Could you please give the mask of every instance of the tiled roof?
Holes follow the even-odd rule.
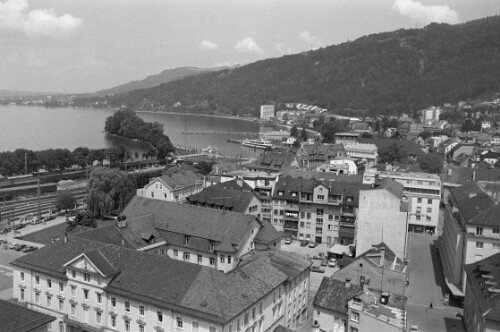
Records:
[[[105,288],[107,292],[154,305],[201,317],[214,322],[223,323],[228,322],[292,276],[302,272],[308,268],[307,264],[279,253],[270,257],[256,255],[256,259],[249,261],[226,274],[214,269],[169,258],[165,256],[157,256],[138,251],[81,239],[71,238],[68,243],[62,242],[52,246],[48,246],[19,258],[12,263],[17,266],[27,266],[36,271],[63,271],[63,264],[70,261],[84,253],[97,265],[102,266],[102,261],[111,262],[112,266],[119,266],[119,271]],[[138,273],[138,271],[147,271],[147,273]]]
[[[273,250],[268,251],[252,251],[245,255],[240,258],[239,266],[245,266],[257,260],[263,259],[271,264],[275,268],[282,272],[287,276],[290,281],[309,268],[313,263],[293,257],[281,251]]]
[[[324,277],[313,302],[313,306],[331,310],[343,314],[347,314],[348,310],[348,301],[353,297],[363,292],[361,287],[351,282],[347,287],[345,281],[340,281],[332,278]]]
[[[384,189],[391,193],[395,196],[401,199],[403,196],[403,192],[404,186],[400,183],[397,181],[390,178],[383,178],[379,183],[379,187],[375,189]]]
[[[166,175],[162,175],[161,177],[153,179],[150,184],[154,183],[158,179],[164,182],[167,186],[173,190],[175,190],[193,186],[202,182],[203,178],[203,175],[189,171],[179,172],[171,173]]]
[[[112,244],[129,248],[136,248],[137,246],[128,238],[123,236],[123,234],[115,224],[111,224],[97,229],[87,229],[86,231],[72,235],[72,236],[95,241],[108,244]]]
[[[267,243],[271,243],[276,241],[282,238],[283,236],[282,232],[277,231],[275,227],[271,225],[271,223],[270,222],[265,220],[261,220],[262,227],[254,238],[255,243],[256,242]]]
[[[32,310],[24,306],[11,302],[0,299],[0,331],[9,332],[20,332],[43,331],[42,327],[55,320],[57,318],[52,316]]]
[[[500,181],[500,169],[496,168],[491,169],[489,168],[487,169],[479,169],[475,170],[474,177],[475,177],[475,181],[489,181],[491,182],[496,181]]]
[[[403,272],[405,269],[405,265],[403,261],[383,242],[379,244],[372,246],[372,248],[363,253],[356,258],[356,260],[362,257],[366,259],[376,265],[380,267],[381,265],[381,255],[383,250],[384,254],[384,270],[391,270],[399,272]],[[380,249],[384,247],[384,250]]]
[[[462,185],[472,181],[473,175],[473,171],[471,168],[463,167],[457,167],[449,166],[444,171],[441,176],[441,183],[450,183],[460,185]]]
[[[423,155],[424,153],[420,147],[420,146],[411,141],[405,140],[381,139],[359,138],[359,143],[367,143],[374,144],[378,147],[378,152],[394,143],[398,144],[408,155]]]
[[[190,196],[186,199],[190,204],[208,207],[220,208],[224,208],[230,211],[241,213],[245,213],[254,198],[256,198],[255,194],[252,192],[252,188],[242,180],[232,180],[227,182],[220,183],[206,188],[202,191],[196,194]],[[236,183],[241,181],[242,185],[241,187]]]
[[[468,290],[473,294],[474,301],[466,301],[466,307],[468,303],[477,306],[477,310],[482,314],[481,316],[491,320],[500,321],[500,252],[487,258],[475,263],[471,264],[465,266],[465,271],[467,275]],[[471,289],[468,288],[470,284]]]
[[[458,188],[451,188],[450,193],[457,203],[457,207],[467,223],[478,225],[500,226],[500,219],[498,219],[498,215],[500,215],[500,206],[492,198],[482,191],[482,189],[475,183],[470,183]]]
[[[298,166],[297,159],[295,155],[289,153],[273,152],[268,152],[259,157],[252,163],[246,165],[245,168],[253,168],[274,171],[281,171],[293,167],[294,165]]]
[[[133,218],[137,216],[151,216],[150,219],[153,219],[153,227],[158,230],[162,230],[210,240],[220,242],[224,239],[235,245],[239,245],[244,236],[255,224],[256,220],[255,216],[220,210],[199,207],[171,202],[156,200],[135,196],[122,213],[127,216],[127,225],[137,224]]]
[[[323,180],[330,180],[342,182],[362,183],[362,175],[352,175],[342,174],[336,175],[335,173],[310,171],[296,170],[291,169],[282,171],[282,176],[290,176],[294,178],[314,179]]]

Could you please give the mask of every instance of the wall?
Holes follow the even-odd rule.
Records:
[[[315,307],[314,308],[313,323],[318,322],[320,331],[329,332],[348,332],[344,328],[344,323],[347,319],[347,315],[343,315],[323,308]]]
[[[449,281],[456,284],[460,284],[461,280],[463,251],[464,247],[464,235],[458,223],[452,215],[449,205],[445,205],[443,233],[441,237],[440,250],[440,254],[444,269],[447,269],[452,280]]]

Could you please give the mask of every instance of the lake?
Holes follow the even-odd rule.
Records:
[[[12,151],[19,148],[24,148],[32,150],[42,150],[52,148],[65,148],[70,150],[82,146],[90,148],[106,148],[122,145],[132,152],[145,150],[147,146],[143,143],[109,135],[104,132],[105,119],[113,114],[112,110],[77,108],[49,108],[33,106],[0,106],[0,151]],[[238,144],[226,142],[230,139],[242,139],[246,137],[256,137],[260,129],[259,123],[237,119],[217,117],[162,113],[136,113],[147,122],[158,122],[163,124],[165,133],[170,139],[174,145],[202,150],[210,145],[217,147],[223,156],[235,156],[250,157],[261,153],[261,151],[245,147]]]

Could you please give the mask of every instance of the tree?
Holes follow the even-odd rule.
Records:
[[[294,137],[298,138],[298,130],[297,126],[294,125],[291,129],[290,133],[290,137]]]
[[[373,138],[373,135],[367,132],[363,132],[360,136],[360,138],[371,138],[369,139]]]
[[[304,126],[301,133],[301,137],[300,137],[302,141],[307,142],[308,138],[308,135],[305,127]]]
[[[69,222],[67,227],[66,232],[70,232],[77,226],[81,226],[85,227],[96,228],[97,227],[97,223],[93,214],[88,211],[78,211],[75,215],[74,221]]]
[[[385,163],[401,162],[402,161],[407,158],[407,154],[406,153],[397,142],[394,142],[389,145],[383,148],[379,151],[380,162]]]
[[[443,160],[440,156],[435,154],[430,153],[428,154],[422,155],[418,160],[420,168],[426,172],[440,174],[442,170],[443,164]]]
[[[60,193],[55,202],[55,205],[58,210],[63,210],[67,211],[75,206],[77,202],[75,197],[73,193],[67,190],[66,190],[61,193]]]
[[[426,139],[432,136],[432,133],[428,131],[424,131],[419,134],[419,136],[424,140],[428,140]]]
[[[468,118],[464,120],[461,127],[461,131],[464,132],[468,132],[473,130],[475,126],[475,122],[472,119]]]
[[[122,210],[125,206],[135,194],[135,186],[133,181],[124,173],[116,169],[98,167],[93,169],[89,176],[87,200],[89,210],[93,215],[101,217],[108,214],[113,211],[118,210]]]

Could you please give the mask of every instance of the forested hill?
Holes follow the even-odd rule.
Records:
[[[178,110],[200,112],[256,113],[259,105],[266,103],[298,102],[312,104],[336,111],[351,109],[365,109],[373,113],[410,111],[444,103],[470,99],[500,91],[500,15],[457,25],[431,24],[421,29],[401,30],[364,36],[354,41],[303,53],[264,60],[236,68],[189,77],[153,88],[133,91],[129,93],[112,97],[107,101],[114,105],[128,104],[132,107],[142,108],[171,109],[176,102],[182,103]]]

